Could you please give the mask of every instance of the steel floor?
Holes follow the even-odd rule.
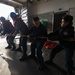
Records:
[[[53,65],[47,65],[48,69],[47,69],[43,71],[38,70],[37,68],[38,64],[34,61],[31,59],[29,59],[23,62],[20,62],[19,59],[22,55],[22,53],[18,52],[12,51],[9,49],[5,49],[5,48],[7,45],[5,38],[0,38],[0,75],[66,75],[65,62],[65,51],[64,50],[62,51],[58,54],[56,56],[54,60],[54,62],[57,64]],[[52,50],[45,49],[43,48],[44,53],[43,56],[45,60],[48,60],[49,52]],[[30,43],[28,43],[28,50],[27,52],[29,55],[30,51]],[[74,63],[75,65],[75,61],[74,58],[75,60],[75,54],[73,59],[74,61]],[[74,74],[75,75],[75,71]]]

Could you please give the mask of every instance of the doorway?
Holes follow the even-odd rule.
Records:
[[[64,12],[60,12],[54,13],[54,21],[53,28],[53,32],[56,31],[59,27],[60,29],[62,17],[63,16],[69,13],[67,12],[69,11],[62,11]]]

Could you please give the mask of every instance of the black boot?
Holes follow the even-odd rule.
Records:
[[[5,46],[5,49],[11,49],[11,46],[9,44],[6,48]]]
[[[14,51],[15,51],[16,48],[15,44],[14,44],[11,50]]]
[[[21,61],[25,61],[27,59],[27,55],[23,55],[19,60]]]
[[[53,60],[48,60],[44,62],[46,63],[44,64],[51,65],[53,64]]]
[[[46,70],[49,68],[43,63],[38,65],[38,70],[43,70],[41,71]]]
[[[22,52],[22,51],[21,47],[19,47],[14,51],[17,51]]]

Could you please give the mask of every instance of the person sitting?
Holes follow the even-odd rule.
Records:
[[[27,58],[27,52],[26,54],[27,48],[27,39],[28,39],[27,35],[29,34],[29,30],[27,26],[24,22],[16,13],[12,12],[11,11],[10,16],[12,19],[14,23],[15,30],[13,34],[11,34],[15,37],[20,31],[21,36],[20,34],[21,38],[21,42],[20,42],[22,50],[23,55],[22,56],[19,60],[21,61],[25,61]]]
[[[29,35],[31,38],[33,38],[32,42],[31,42],[31,55],[29,56],[35,60],[37,58],[37,60],[39,65],[38,65],[38,68],[39,70],[45,69],[45,64],[44,64],[44,61],[42,56],[42,48],[46,40],[45,38],[41,38],[41,37],[46,37],[47,36],[47,30],[45,26],[41,24],[39,17],[35,17],[33,18],[33,24],[35,25],[30,29],[30,35]],[[35,54],[35,49],[37,49],[37,54]],[[37,56],[37,57],[36,57]]]

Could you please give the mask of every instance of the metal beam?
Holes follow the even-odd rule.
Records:
[[[18,0],[15,1],[16,0],[12,0],[14,1],[18,3],[24,4],[26,1],[23,2]]]
[[[10,2],[15,4],[20,5],[22,6],[23,4],[13,0],[7,0]]]

